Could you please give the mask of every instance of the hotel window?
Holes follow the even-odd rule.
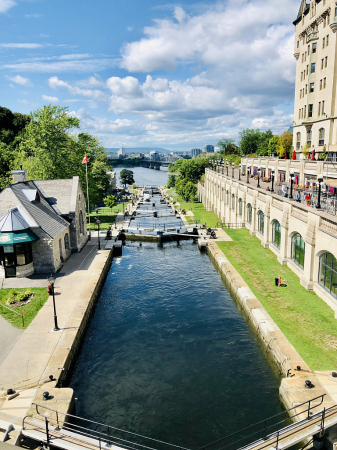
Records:
[[[335,7],[335,18],[337,15],[337,4]]]
[[[325,60],[325,69],[327,66],[328,58],[326,55]]]
[[[241,197],[239,200],[239,216],[242,216],[243,207],[243,203]]]
[[[329,44],[329,35],[327,35],[326,40],[326,46],[330,45]]]
[[[308,115],[310,119],[313,115],[313,104],[310,104],[308,108]]]
[[[312,53],[316,53],[317,48],[317,44],[315,42],[312,47]]]
[[[325,28],[327,23],[327,16],[325,16],[324,19],[323,23],[323,27]]]
[[[303,79],[303,72],[301,72],[301,82]]]
[[[325,38],[323,38],[323,50],[325,47]]]
[[[298,148],[300,148],[301,138],[301,133],[299,132],[297,133],[296,146]]]
[[[314,83],[310,83],[310,93],[314,92]]]
[[[299,233],[297,233],[292,237],[291,244],[291,259],[302,268],[304,267],[305,247],[305,243],[302,237]]]
[[[325,90],[326,87],[326,78],[324,78],[324,81],[323,86]]]
[[[321,70],[323,70],[324,66],[324,57],[321,61]]]
[[[327,23],[329,26],[330,22],[330,14],[328,14],[327,17]]]
[[[305,90],[305,94],[307,94],[307,89],[308,85],[306,83]]]
[[[304,61],[304,54],[302,54],[302,64]]]
[[[263,236],[264,232],[264,213],[261,211],[259,211],[258,214],[258,230]]]
[[[325,106],[325,101],[322,101],[322,115],[324,115],[325,111],[324,112]]]
[[[319,131],[319,146],[323,146],[324,144],[325,133],[325,129],[323,128],[322,127]]]
[[[311,66],[311,73],[315,73],[315,63],[312,63]]]
[[[320,81],[320,90],[322,90],[323,82],[322,78]]]
[[[306,104],[304,107],[304,118],[306,118]]]
[[[299,48],[299,41],[297,41],[297,48]]]
[[[310,45],[308,45],[308,57],[310,54]]]
[[[301,119],[301,109],[299,109],[299,119]]]
[[[281,240],[281,228],[280,224],[276,219],[272,224],[272,243],[278,248],[280,248]]]
[[[307,130],[307,143],[309,146],[310,148],[311,146],[311,139],[312,133],[310,129],[308,132]]]
[[[330,253],[325,253],[320,257],[319,268],[319,284],[331,294],[335,297],[337,297],[337,261],[335,257]]]
[[[321,102],[319,102],[318,107],[318,116],[320,116],[321,110]]]
[[[232,194],[232,209],[234,212],[235,208],[235,194]]]
[[[309,66],[309,65],[307,65],[306,73],[308,76]]]

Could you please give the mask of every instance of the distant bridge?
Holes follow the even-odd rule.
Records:
[[[167,167],[172,163],[168,162],[151,160],[143,160],[145,161],[140,161],[139,164],[141,167],[148,168],[156,170],[160,170],[160,167]]]

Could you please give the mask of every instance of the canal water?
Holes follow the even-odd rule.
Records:
[[[278,393],[280,378],[268,363],[265,353],[237,307],[207,255],[199,253],[197,246],[191,240],[178,243],[171,242],[163,245],[148,243],[128,243],[123,250],[123,256],[114,259],[92,319],[70,383],[75,392],[77,415],[177,445],[195,449],[226,435],[282,411]]]
[[[133,171],[134,175],[135,182],[137,186],[166,186],[168,179],[168,174],[167,170],[156,170],[139,167],[117,167],[112,169],[116,172],[117,181],[117,185],[121,185],[119,177],[121,170],[125,169]]]

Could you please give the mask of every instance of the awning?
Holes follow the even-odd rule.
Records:
[[[3,246],[16,244],[33,242],[39,240],[39,239],[31,230],[27,229],[27,230],[19,232],[13,233],[15,232],[1,233],[0,234],[0,246]]]

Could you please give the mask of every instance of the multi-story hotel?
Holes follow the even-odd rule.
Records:
[[[294,55],[297,60],[295,98],[294,131],[294,147],[298,153],[308,144],[310,153],[314,150],[317,155],[323,152],[324,146],[327,153],[327,159],[331,161],[337,161],[337,107],[336,103],[337,85],[337,54],[336,50],[337,12],[337,5],[336,0],[312,0],[308,3],[302,0],[298,16],[294,23],[296,28],[295,37],[295,50]]]

